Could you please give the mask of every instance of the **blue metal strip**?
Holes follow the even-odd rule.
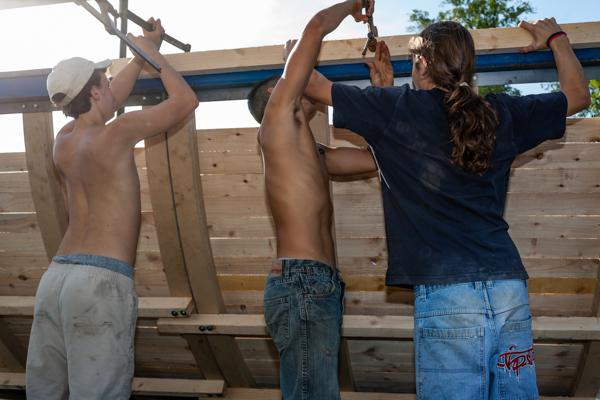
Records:
[[[551,52],[521,53],[491,54],[478,55],[476,61],[476,68],[477,72],[554,68],[554,60]],[[194,90],[219,89],[249,87],[264,79],[281,74],[283,69],[269,69],[263,70],[191,75],[184,78]],[[47,99],[45,75],[5,78],[0,79],[0,102],[15,102],[27,100]],[[364,80],[369,78],[368,69],[363,63],[327,65],[316,68],[332,81],[341,81]],[[164,92],[164,87],[159,79],[142,79],[137,81],[131,95],[146,95]],[[600,48],[576,49],[576,55],[584,66],[595,65],[600,66]],[[398,77],[410,76],[412,65],[411,59],[393,61],[394,76]]]

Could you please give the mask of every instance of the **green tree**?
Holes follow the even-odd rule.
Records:
[[[590,83],[591,105],[587,109],[580,113],[582,117],[600,117],[600,80],[591,80]]]
[[[586,117],[600,117],[600,80],[589,80],[589,86],[591,98],[591,105],[586,109],[574,115],[581,118]],[[541,84],[543,89],[556,92],[560,90],[560,86],[558,82],[553,82],[555,83]]]
[[[534,11],[528,1],[500,0],[443,0],[442,5],[448,8],[438,12],[437,17],[431,17],[428,11],[413,9],[409,19],[413,24],[412,29],[418,31],[435,22],[446,20],[452,20],[460,23],[467,28],[472,29],[480,29],[511,26],[516,26],[521,19]],[[519,95],[521,91],[506,84],[505,85],[485,86],[480,87],[480,94],[484,95],[488,93],[507,93],[513,95]]]

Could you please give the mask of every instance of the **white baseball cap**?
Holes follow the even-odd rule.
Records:
[[[82,90],[92,76],[95,70],[104,70],[109,67],[112,63],[110,59],[95,63],[84,58],[78,57],[74,57],[59,62],[51,71],[47,78],[47,90],[51,101],[56,94],[61,93],[65,95],[64,99],[56,103],[53,102],[56,106],[63,107],[69,104]]]

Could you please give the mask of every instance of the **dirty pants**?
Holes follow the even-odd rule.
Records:
[[[28,351],[26,371],[26,391],[28,400],[76,399],[81,400],[110,399],[129,399],[134,369],[134,335],[137,316],[137,297],[135,293],[132,267],[118,260],[92,255],[79,254],[55,257],[40,281],[36,296],[33,322]]]

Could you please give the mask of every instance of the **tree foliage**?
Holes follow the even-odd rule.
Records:
[[[415,30],[420,30],[434,22],[445,20],[452,20],[460,23],[467,28],[472,29],[480,29],[500,27],[514,26],[525,16],[533,12],[533,9],[528,1],[520,1],[516,2],[512,0],[443,0],[442,4],[449,7],[449,9],[439,11],[437,17],[430,17],[429,12],[421,10],[413,10],[409,20],[415,24]]]
[[[431,24],[439,21],[450,20],[458,22],[469,29],[479,29],[500,27],[515,26],[527,15],[534,11],[528,1],[498,0],[443,0],[442,6],[450,7],[437,13],[439,14],[435,17],[431,17],[428,11],[413,9],[409,20],[414,24],[412,27],[414,31],[419,31]],[[507,93],[511,95],[521,95],[520,91],[516,88],[506,85],[481,86],[479,92],[482,96],[488,93]]]
[[[529,1],[513,0],[443,0],[442,5],[446,7],[433,18],[428,11],[413,9],[409,19],[413,23],[412,30],[419,31],[432,23],[444,20],[452,20],[460,23],[470,29],[479,29],[499,27],[516,26],[519,21],[534,11]],[[590,85],[592,104],[588,109],[580,113],[579,116],[600,116],[600,80],[591,80]],[[520,91],[509,85],[481,86],[479,94],[484,95],[488,93],[507,93],[513,95],[521,95]],[[559,90],[558,84],[554,84],[550,87],[555,90]]]

